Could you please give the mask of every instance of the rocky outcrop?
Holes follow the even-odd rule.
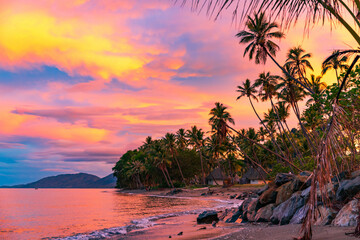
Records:
[[[288,224],[298,209],[299,209],[304,206],[305,203],[304,198],[301,197],[301,192],[298,192],[294,194],[288,200],[282,203],[273,210],[273,214],[270,219],[272,223],[276,224],[280,223],[280,225]]]
[[[292,196],[293,192],[293,186],[292,182],[288,182],[279,187],[275,203],[278,205],[284,202]]]
[[[349,202],[339,211],[339,212],[333,222],[333,225],[338,226],[343,226],[341,227],[350,226],[356,226],[357,222],[357,217],[359,213],[357,203],[358,205],[358,200],[353,200]]]
[[[336,193],[336,200],[339,201],[343,201],[347,199],[350,199],[356,195],[360,190],[360,176],[350,180],[344,180],[340,182],[339,187]]]
[[[262,193],[259,198],[259,203],[263,206],[271,203],[275,203],[276,201],[277,196],[278,192],[276,188],[276,186],[272,186]]]
[[[295,176],[296,175],[284,173],[279,173],[278,175],[277,173],[275,180],[275,184],[278,186],[280,186],[284,184],[293,180]]]
[[[316,218],[315,225],[319,225],[322,226],[331,224],[331,223],[336,216],[337,212],[331,208],[323,206],[325,205],[321,205],[317,207]]]
[[[218,215],[216,211],[204,211],[204,212],[200,214],[197,218],[197,223],[200,224],[212,224],[214,220],[215,221],[218,222],[219,220]]]
[[[271,217],[273,213],[273,209],[275,208],[275,204],[270,204],[266,206],[259,209],[256,214],[255,219],[256,222],[269,222]]]

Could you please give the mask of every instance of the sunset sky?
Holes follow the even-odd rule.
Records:
[[[0,185],[31,182],[45,176],[67,173],[88,172],[102,177],[110,173],[114,164],[124,151],[138,147],[147,136],[160,137],[167,132],[174,132],[181,127],[187,128],[195,124],[207,130],[208,113],[216,101],[224,103],[235,119],[237,128],[257,127],[258,121],[246,99],[236,101],[236,86],[247,78],[254,79],[262,70],[280,74],[271,61],[265,66],[258,66],[243,57],[243,48],[234,36],[239,29],[231,25],[230,15],[225,13],[216,23],[204,14],[191,12],[189,7],[181,7],[168,0],[41,0],[33,1],[21,0],[0,0]],[[317,26],[310,30],[310,37],[303,36],[303,25],[301,19],[297,26],[286,32],[287,37],[280,42],[281,50],[276,58],[283,63],[288,48],[301,44],[306,51],[317,55],[312,58],[316,76],[320,73],[320,62],[335,49],[344,49],[356,45],[343,29],[330,30],[328,26]],[[324,77],[329,83],[335,81],[331,72]],[[268,108],[268,104],[256,104],[260,112]]]

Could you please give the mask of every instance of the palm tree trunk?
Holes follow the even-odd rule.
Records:
[[[204,186],[205,184],[205,174],[203,164],[202,150],[200,146],[199,147],[199,152],[201,165],[202,177],[202,182]]]
[[[271,138],[271,140],[275,147],[276,146],[279,150],[281,154],[281,149],[275,140],[274,136],[273,135],[273,134],[264,123],[258,114],[254,106],[250,97],[249,96],[249,100],[253,109],[253,110],[261,123],[267,131],[269,134]],[[275,148],[277,153],[279,153],[276,148]]]
[[[311,93],[314,94],[314,91],[310,88],[309,88],[303,84],[303,83],[292,76],[279,64],[267,50],[264,46],[263,48],[264,50],[267,54],[278,67],[282,70],[284,74],[299,84],[305,89]]]
[[[165,164],[165,172],[167,173],[168,177],[169,180],[172,188],[174,188],[174,186],[170,176],[167,168]]]
[[[294,149],[295,152],[299,151],[298,150],[296,146],[294,144],[290,139],[288,134],[285,129],[280,118],[277,110],[273,103],[272,98],[270,98],[270,100],[272,107],[274,110],[278,119],[278,121],[287,139],[290,143]],[[299,156],[296,157],[298,157],[300,162],[301,162],[301,160]],[[291,153],[288,149],[288,151],[291,156]],[[285,144],[287,148],[286,142],[285,140]]]
[[[334,68],[335,72],[338,85],[340,85],[339,80],[339,78],[338,73],[336,68]]]
[[[252,139],[251,139],[244,135],[243,134],[232,127],[228,125],[227,126],[227,127],[236,133],[243,138],[247,139],[248,141],[252,142],[258,146],[271,153],[280,158],[288,164],[292,166],[297,170],[300,172],[302,172],[302,170],[287,159],[286,158],[271,150],[261,144],[260,144]]]
[[[316,157],[315,153],[316,155],[315,143],[311,141],[309,135],[308,136],[307,131],[303,125],[303,124],[300,117],[300,113],[298,108],[296,104],[296,103],[292,104],[291,105],[295,114],[297,118],[302,131],[309,145],[309,147],[311,151],[314,158]]]
[[[168,179],[163,167],[160,168],[164,176],[168,186],[171,187],[171,186]]]
[[[183,175],[182,170],[178,161],[175,153],[173,149],[171,149],[172,154],[177,164],[180,174],[181,174],[182,180],[186,187],[186,184],[185,179]]]

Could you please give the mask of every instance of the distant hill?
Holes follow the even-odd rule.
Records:
[[[103,178],[99,178],[99,177],[91,174],[83,173],[79,173],[77,174],[63,174],[55,176],[46,177],[39,180],[31,183],[12,186],[4,186],[2,187],[19,188],[114,188],[116,184],[116,177],[113,177],[113,173]]]

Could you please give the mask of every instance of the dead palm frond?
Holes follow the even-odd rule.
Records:
[[[329,203],[328,189],[327,191],[328,184],[331,184],[331,179],[335,172],[336,176],[342,167],[338,165],[338,158],[341,158],[343,163],[347,161],[342,157],[345,156],[344,147],[347,145],[343,138],[338,136],[342,134],[342,128],[343,124],[347,124],[344,118],[345,114],[339,104],[340,94],[352,69],[360,57],[360,56],[356,56],[345,75],[342,83],[333,104],[333,110],[331,118],[330,118],[326,129],[318,148],[318,153],[316,157],[316,166],[312,174],[311,187],[310,195],[307,204],[307,212],[306,217],[301,229],[303,236],[299,240],[310,240],[312,237],[312,224],[315,218],[315,212],[317,205],[317,189],[319,189],[322,201],[325,205],[329,206],[330,202]]]

